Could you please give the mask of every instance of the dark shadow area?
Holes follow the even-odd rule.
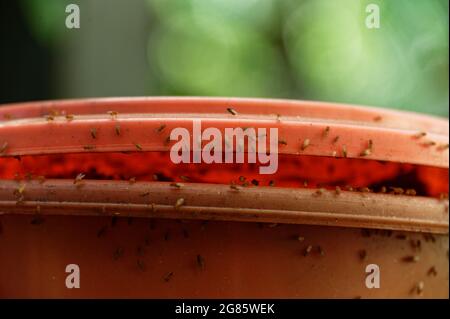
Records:
[[[46,48],[39,44],[30,32],[29,27],[20,6],[20,1],[0,1],[0,25],[1,29],[0,36],[0,103],[4,103],[47,99],[51,98],[51,52]]]

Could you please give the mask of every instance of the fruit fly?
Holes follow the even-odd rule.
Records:
[[[370,155],[372,152],[372,148],[373,144],[372,140],[369,140],[368,145],[368,147],[361,152],[360,155],[362,157],[364,157]]]
[[[169,145],[171,141],[171,140],[170,136],[167,136],[164,141],[164,145]]]
[[[199,268],[203,270],[205,267],[205,261],[204,257],[199,254],[197,256],[197,264]]]
[[[179,209],[180,207],[184,205],[185,201],[185,199],[184,198],[181,198],[177,199],[177,200],[174,207],[175,209]]]
[[[314,194],[316,196],[320,196],[324,193],[325,189],[324,188],[320,188],[316,190]]]
[[[173,276],[175,274],[172,272],[170,272],[166,274],[163,279],[164,279],[165,282],[169,282]]]
[[[98,138],[97,137],[97,129],[95,128],[91,128],[91,137],[94,139]]]
[[[309,139],[305,139],[302,144],[301,149],[303,151],[310,145],[310,141]]]
[[[286,146],[287,145],[287,141],[285,139],[281,139],[277,142],[281,145],[282,145]]]
[[[51,115],[55,117],[59,115],[60,113],[58,110],[52,109],[49,111],[50,115]]]
[[[191,179],[187,176],[182,175],[181,174],[180,179],[186,182],[189,182],[190,180]]]
[[[418,294],[422,294],[424,289],[424,283],[425,282],[421,281],[419,282],[418,282],[417,286],[417,290]]]
[[[447,142],[446,144],[442,144],[437,147],[438,150],[441,151],[447,150],[449,148],[449,144]]]
[[[114,111],[108,111],[107,114],[111,116],[112,119],[116,119],[116,118],[118,114],[118,112]]]
[[[74,120],[74,115],[72,114],[66,114],[65,117],[68,122],[70,122]]]
[[[366,187],[363,187],[359,188],[359,191],[364,193],[368,193],[371,192],[370,188]]]
[[[237,191],[241,190],[242,187],[238,185],[232,184],[230,186],[231,189]]]
[[[115,127],[115,134],[118,136],[122,135],[121,134],[121,126],[118,124],[116,124]]]
[[[173,182],[175,183],[171,183],[170,186],[175,188],[178,189],[182,188],[184,185],[181,183]]]
[[[314,247],[310,245],[306,247],[303,254],[305,257],[309,255],[313,248]]]
[[[85,175],[86,174],[80,173],[79,173],[74,180],[73,184],[78,184],[84,179]]]
[[[166,128],[166,124],[163,124],[159,126],[156,130],[156,132],[160,133]]]
[[[325,255],[325,253],[322,247],[320,246],[317,247],[317,248],[320,255],[323,256]]]
[[[432,266],[432,268],[431,266],[427,273],[428,276],[437,276],[437,271],[435,267],[436,266]]]
[[[421,131],[423,132],[419,132],[413,135],[413,138],[419,139],[426,136],[427,134],[428,133]]]
[[[412,288],[411,293],[418,293],[416,294],[421,295],[423,293],[424,287],[424,283],[425,282],[421,281],[419,282]]]
[[[367,251],[365,250],[361,250],[358,252],[359,258],[362,261],[366,261],[367,259]]]
[[[19,196],[23,196],[23,194],[25,190],[26,186],[25,184],[21,184],[14,192],[15,195]]]
[[[432,241],[430,242],[434,243],[436,240],[436,239],[432,234],[426,233],[424,234],[423,235],[423,236],[426,242]]]
[[[378,122],[379,122],[383,119],[382,118],[379,114],[377,117],[376,115],[373,119],[373,121]]]
[[[435,146],[437,143],[433,141],[426,141],[428,142],[424,142],[422,145],[426,147],[428,147]]]
[[[345,158],[347,158],[348,153],[347,155],[347,149],[345,145],[343,145],[342,150],[342,156]]]
[[[324,137],[322,138],[326,138],[329,134],[330,130],[330,128],[331,127],[327,126],[324,131],[322,136]]]
[[[410,263],[413,262],[418,262],[420,259],[421,258],[417,255],[409,255],[411,256],[406,256],[402,258],[402,261]]]
[[[134,143],[134,145],[136,148],[137,149],[140,151],[144,150],[143,149],[141,145],[137,143]]]
[[[5,152],[8,147],[8,142],[4,142],[0,147],[0,155],[4,153],[5,153]]]
[[[397,195],[402,195],[404,192],[403,188],[399,187],[389,187],[391,190],[391,192],[389,193]]]
[[[335,193],[336,195],[340,195],[341,193],[341,188],[338,186],[336,186],[335,189]]]
[[[227,110],[231,115],[236,116],[238,114],[237,111],[232,108],[227,108]]]

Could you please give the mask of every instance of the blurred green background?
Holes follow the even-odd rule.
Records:
[[[449,0],[164,0],[84,0],[72,1],[50,0],[41,1],[21,0],[12,13],[3,13],[3,24],[9,24],[9,40],[18,43],[16,47],[2,44],[2,101],[108,96],[173,95],[261,97],[319,100],[369,105],[416,111],[448,117],[449,109],[449,64],[448,52]],[[81,29],[67,29],[65,25],[65,6],[70,3],[78,4],[81,12]],[[381,28],[369,30],[366,25],[366,6],[372,2],[380,6]],[[12,21],[16,14],[20,22]]]

